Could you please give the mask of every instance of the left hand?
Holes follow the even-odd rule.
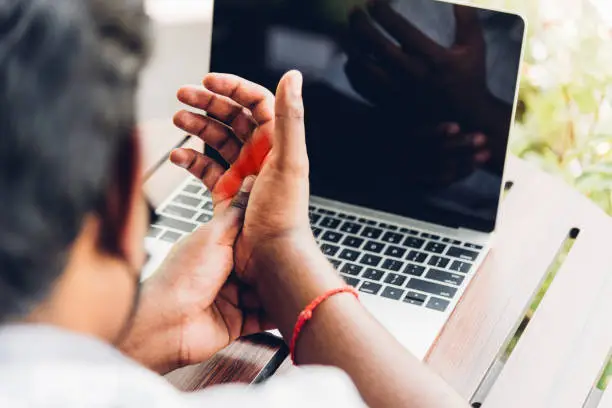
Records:
[[[254,179],[248,177],[243,184],[242,189],[231,202],[227,200],[216,205],[214,219],[177,244],[156,274],[144,284],[140,307],[128,337],[120,346],[124,352],[157,372],[164,373],[180,367],[205,361],[239,337],[264,331],[273,328],[267,322],[256,296],[252,291],[230,276],[234,266],[234,244],[242,225],[247,201]]]

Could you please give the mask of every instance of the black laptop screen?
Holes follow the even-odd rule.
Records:
[[[308,147],[311,167],[311,186],[313,195],[448,226],[490,231],[494,229],[500,196],[504,163],[515,98],[524,27],[523,21],[515,15],[457,6],[432,0],[379,1],[367,6],[364,0],[215,0],[211,71],[237,74],[274,90],[283,73],[293,68],[303,72]]]

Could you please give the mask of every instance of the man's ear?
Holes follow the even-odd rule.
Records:
[[[135,130],[130,136],[125,138],[119,149],[110,188],[107,195],[105,210],[102,216],[102,247],[114,255],[123,257],[134,269],[139,270],[144,262],[143,242],[148,226],[148,215],[142,191],[143,177],[142,160],[141,156],[142,150],[138,134]]]
[[[144,175],[141,140],[138,131],[134,131],[131,138],[130,159],[131,166],[126,166],[124,170],[126,172],[124,176],[127,181],[124,193],[125,193],[122,205],[126,215],[123,225],[121,229],[120,242],[122,252],[134,270],[141,270],[145,260],[144,245],[144,241],[149,225],[149,215],[143,191]]]

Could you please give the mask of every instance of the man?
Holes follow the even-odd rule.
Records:
[[[175,121],[186,130],[198,134],[234,166],[228,171],[197,151],[177,150],[171,159],[199,177],[214,194],[216,219],[182,242],[155,276],[140,287],[139,271],[145,261],[143,242],[149,220],[141,189],[140,147],[134,134],[134,96],[146,54],[147,21],[140,0],[4,0],[0,2],[0,302],[0,406],[109,407],[283,406],[287,405],[356,406],[448,407],[465,405],[450,388],[409,354],[348,294],[335,295],[320,306],[300,336],[296,355],[297,363],[340,368],[307,368],[259,387],[231,386],[189,395],[179,393],[156,374],[205,360],[240,336],[266,329],[271,321],[289,340],[298,315],[316,296],[344,285],[318,248],[310,232],[307,213],[309,189],[300,73],[288,73],[279,84],[276,98],[263,88],[230,75],[208,75],[205,80],[206,90],[182,89],[180,100],[204,110],[233,128],[232,135],[204,116],[179,113]],[[256,178],[236,171],[249,146],[267,138],[272,147]]]

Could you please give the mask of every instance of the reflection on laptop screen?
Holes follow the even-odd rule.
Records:
[[[312,195],[444,225],[490,231],[494,228],[499,203],[504,163],[516,92],[524,24],[518,16],[427,0],[381,1],[368,8],[363,0],[216,0],[215,5],[211,71],[230,72],[264,85],[273,91],[283,73],[291,69],[301,70],[305,78],[304,91],[308,145],[311,167]]]

